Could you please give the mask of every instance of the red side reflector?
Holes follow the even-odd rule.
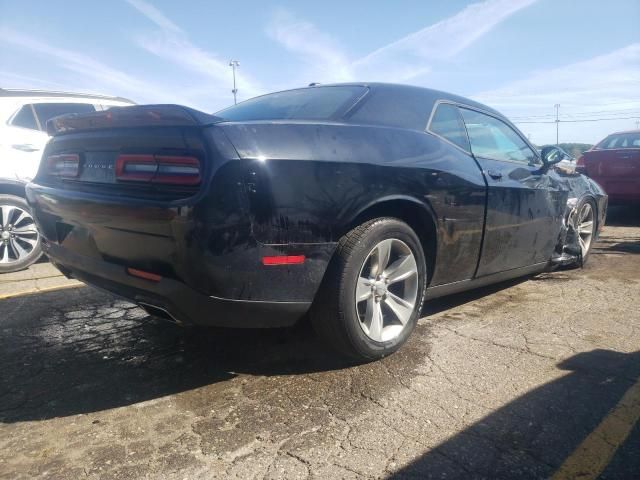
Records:
[[[132,268],[127,268],[127,273],[132,276],[136,277],[155,282],[158,282],[163,278],[159,275],[148,272]]]
[[[266,256],[262,258],[262,263],[267,266],[274,265],[285,265],[300,264],[304,263],[305,259],[305,255],[290,255],[288,256]]]

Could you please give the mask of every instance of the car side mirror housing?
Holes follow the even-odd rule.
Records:
[[[547,146],[542,148],[541,153],[542,160],[545,166],[548,167],[555,165],[559,163],[565,159],[570,159],[571,157],[564,150],[559,147],[555,146]]]

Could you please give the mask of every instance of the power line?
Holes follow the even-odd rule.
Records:
[[[620,120],[633,119],[640,119],[640,116],[630,116],[628,117],[602,118],[585,119],[565,120],[560,119],[556,121],[557,120],[545,121],[513,121],[513,123],[520,124],[544,124],[567,123],[595,122],[600,121]]]

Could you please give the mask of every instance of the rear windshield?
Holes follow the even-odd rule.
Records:
[[[359,86],[330,86],[325,87],[315,87],[279,92],[254,98],[215,113],[215,115],[229,121],[276,120],[328,120],[344,112],[361,96],[365,93],[366,88]]]
[[[601,143],[597,145],[597,149],[608,149],[631,148],[640,148],[640,132],[636,132],[632,133],[614,134],[604,139]]]

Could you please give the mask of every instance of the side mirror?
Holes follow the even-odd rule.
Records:
[[[563,150],[559,147],[555,146],[547,146],[542,148],[541,153],[543,163],[548,167],[557,164],[561,162],[565,159],[570,159],[571,157]]]

